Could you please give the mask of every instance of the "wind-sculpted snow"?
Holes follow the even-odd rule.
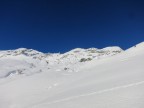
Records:
[[[144,59],[144,44],[141,43],[133,47],[132,47],[125,51],[118,47],[109,47],[102,49],[91,48],[87,49],[77,48],[63,54],[56,53],[54,54],[49,53],[45,54],[34,50],[26,49],[21,49],[5,51],[0,52],[0,91],[0,108],[144,108],[144,73],[143,69]]]

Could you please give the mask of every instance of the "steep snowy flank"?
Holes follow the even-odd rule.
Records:
[[[135,52],[135,50],[137,54],[138,51],[142,51],[144,47],[144,42],[140,43],[126,50],[128,51],[131,52],[129,51]]]
[[[79,48],[75,49],[63,54],[44,54],[44,57],[40,57],[41,59],[31,57],[24,54],[14,55],[7,55],[0,58],[0,72],[2,77],[0,80],[0,108],[144,108],[144,73],[143,69],[144,59],[144,44],[141,43],[123,52],[119,47],[109,47],[102,49],[91,48],[89,49],[83,49]],[[39,56],[44,53],[36,55]],[[9,71],[10,73],[4,74]],[[14,72],[10,71],[18,70]]]

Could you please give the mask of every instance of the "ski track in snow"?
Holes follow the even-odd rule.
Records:
[[[94,95],[103,93],[112,91],[116,90],[130,87],[139,85],[144,84],[144,81],[140,81],[142,82],[133,83],[126,85],[115,87],[103,90],[99,91],[86,94],[83,94],[78,96],[74,96],[62,99],[54,101],[49,103],[45,103],[37,104],[38,105],[34,104],[36,105],[29,107],[25,107],[28,108],[34,108],[40,105],[44,105],[44,104],[48,105],[57,103],[67,101],[74,99],[76,99],[82,97]]]

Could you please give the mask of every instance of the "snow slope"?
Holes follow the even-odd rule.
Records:
[[[0,59],[0,77],[1,75],[0,84],[0,108],[144,108],[144,73],[143,69],[144,63],[144,43],[141,43],[123,52],[119,47],[108,47],[100,50],[95,48],[86,49],[82,49],[78,48],[64,54],[46,54],[40,53],[26,54],[23,52],[15,56],[11,53],[7,55],[7,51],[0,52],[0,55],[4,55]],[[90,58],[88,61],[80,62],[81,58]],[[33,53],[33,50],[29,51]],[[11,71],[15,70],[15,72],[11,72]],[[9,74],[5,73],[10,72]]]

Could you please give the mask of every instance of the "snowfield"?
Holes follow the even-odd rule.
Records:
[[[101,49],[91,48],[87,49],[77,48],[63,54],[56,53],[54,54],[49,53],[47,54],[42,53],[35,50],[22,48],[14,50],[0,51],[0,108],[144,108],[144,42],[143,42],[135,46],[124,51],[118,47],[109,47]]]

